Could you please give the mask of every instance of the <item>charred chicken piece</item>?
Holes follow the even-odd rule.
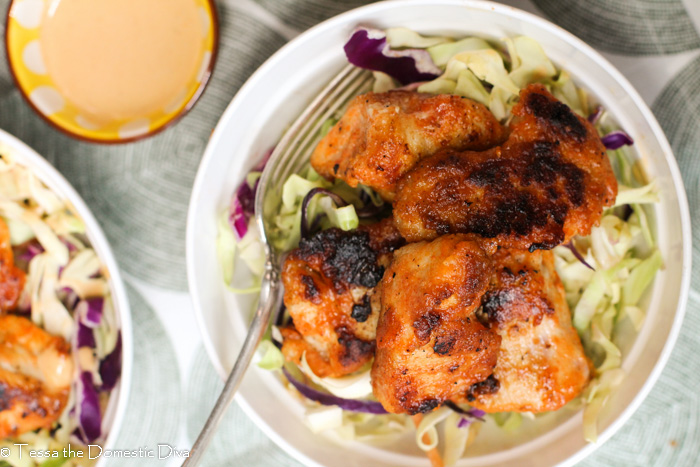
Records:
[[[26,278],[25,273],[14,265],[14,255],[11,247],[9,230],[6,223],[0,217],[0,314],[12,310],[16,307],[23,289]]]
[[[600,220],[604,208],[614,204],[617,193],[617,183],[606,151],[594,127],[552,96],[542,85],[534,84],[523,90],[513,112],[516,119],[508,140],[501,146],[482,152],[448,150],[423,160],[399,182],[394,207],[394,215],[398,230],[409,242],[432,239],[448,233],[472,233],[495,240],[502,246],[533,251],[537,249],[551,249],[577,235],[587,235]]]
[[[300,363],[303,355],[315,374],[322,377],[339,377],[357,371],[370,361],[374,355],[379,302],[375,289],[391,259],[393,250],[404,243],[396,231],[390,218],[370,226],[362,226],[356,230],[346,232],[335,228],[322,231],[300,242],[299,247],[291,252],[284,263],[282,277],[285,290],[284,302],[294,323],[281,329],[284,340],[282,350],[287,360]]]
[[[51,428],[61,414],[66,405],[73,376],[73,362],[68,344],[62,338],[52,336],[25,318],[12,315],[0,316],[0,440],[43,428]]]
[[[585,354],[578,335],[572,326],[570,311],[566,301],[563,286],[555,270],[553,253],[549,251],[539,251],[532,253],[524,251],[501,249],[491,257],[496,270],[488,290],[482,299],[478,317],[501,337],[501,344],[495,369],[490,379],[469,388],[467,400],[470,404],[487,412],[540,412],[556,410],[574,398],[584,389],[590,378],[590,363]]]
[[[453,95],[434,95],[405,91],[391,91],[383,93],[368,93],[355,98],[341,119],[320,142],[311,158],[311,164],[317,172],[328,179],[339,178],[354,187],[360,184],[373,188],[387,201],[393,200],[398,180],[420,160],[444,148],[483,150],[500,143],[506,138],[505,130],[486,107],[472,100]]]
[[[474,384],[485,380],[494,372],[501,338],[477,319],[475,312],[488,288],[493,269],[487,253],[477,241],[466,235],[447,235],[430,242],[413,243],[397,250],[380,286],[381,308],[377,331],[377,348],[371,374],[374,395],[388,412],[415,414],[430,411],[446,401],[465,402],[468,390]]]

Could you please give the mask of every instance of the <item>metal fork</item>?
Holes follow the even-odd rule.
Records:
[[[238,388],[254,354],[256,348],[269,325],[272,313],[281,300],[280,263],[281,256],[284,252],[276,250],[269,240],[273,227],[265,216],[280,206],[283,184],[291,174],[299,171],[309,159],[311,152],[321,138],[320,131],[323,124],[346,106],[353,97],[369,90],[372,80],[371,73],[348,64],[321,92],[299,117],[284,135],[273,152],[264,170],[259,183],[255,201],[255,216],[265,248],[266,256],[265,271],[262,281],[259,303],[240,352],[218,400],[183,466],[183,467],[198,466]]]

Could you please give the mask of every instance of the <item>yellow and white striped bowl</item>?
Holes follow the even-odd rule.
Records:
[[[183,116],[194,104],[203,91],[213,69],[218,43],[218,23],[214,0],[192,0],[199,7],[202,24],[202,60],[198,72],[174,102],[166,107],[132,119],[114,120],[99,126],[87,119],[74,104],[63,96],[46,68],[42,56],[40,33],[45,16],[45,11],[53,0],[13,0],[8,12],[6,26],[6,43],[8,61],[17,86],[35,111],[56,128],[76,138],[98,143],[118,143],[134,141],[156,133]]]

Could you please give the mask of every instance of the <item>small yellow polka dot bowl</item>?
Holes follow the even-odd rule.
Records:
[[[109,144],[131,142],[153,135],[174,123],[191,109],[202,93],[212,73],[218,46],[218,20],[214,0],[13,0],[7,12],[5,45],[8,60],[15,83],[31,107],[51,125],[68,135],[84,141]]]

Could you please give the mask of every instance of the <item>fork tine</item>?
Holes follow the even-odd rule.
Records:
[[[281,174],[284,179],[290,174],[284,171],[293,172],[299,164],[300,160],[305,159],[309,156],[309,153],[321,138],[320,131],[325,122],[334,115],[343,107],[371,81],[371,75],[365,73],[364,77],[351,83],[349,87],[342,92],[325,110],[316,120],[313,125],[296,147],[290,147],[290,155],[287,156],[289,163],[285,169]]]
[[[306,132],[313,123],[313,119],[321,112],[327,99],[334,97],[338,91],[346,87],[348,82],[351,82],[358,75],[360,70],[354,69],[347,65],[336,78],[324,88],[321,92],[295,121],[279,141],[276,150],[279,148],[280,153],[288,151],[295,143],[298,139],[300,134]],[[276,171],[286,162],[286,158],[274,167]]]
[[[289,158],[288,154],[299,146],[300,142],[310,133],[317,124],[321,115],[325,112],[329,105],[335,104],[340,96],[344,96],[349,86],[350,87],[366,73],[363,70],[350,66],[345,68],[337,78],[323,90],[307,110],[294,124],[288,131],[288,134],[293,133],[288,141],[280,141],[280,146],[285,143],[281,150],[286,154],[280,155],[281,159],[279,164],[275,168],[274,180],[277,180],[284,175],[293,160]]]
[[[269,160],[267,169],[263,172],[255,201],[256,220],[269,254],[276,254],[270,248],[264,215],[265,207],[273,205],[281,195],[281,188],[288,177],[291,173],[300,169],[308,156],[311,149],[320,138],[319,133],[323,124],[340,109],[348,103],[350,99],[368,87],[371,82],[371,73],[348,64],[321,92],[294,122],[280,140]]]

